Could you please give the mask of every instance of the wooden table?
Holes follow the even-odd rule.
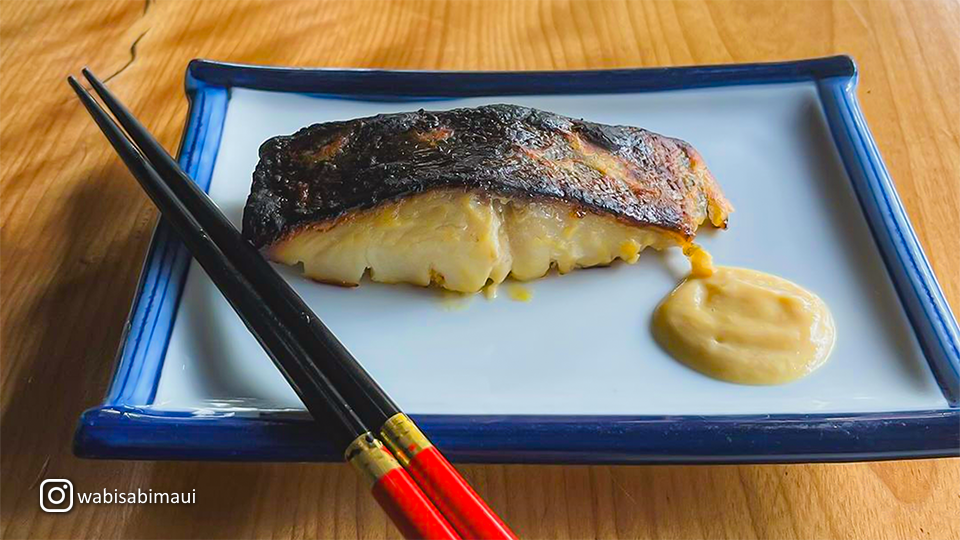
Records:
[[[81,1],[1,0],[0,5],[2,220],[2,537],[7,538],[399,537],[369,496],[358,488],[353,472],[342,465],[99,462],[74,459],[69,447],[78,414],[101,400],[156,214],[66,86],[64,77],[89,64],[174,149],[186,114],[182,73],[192,57],[267,64],[424,69],[500,69],[605,68],[780,60],[845,53],[855,56],[861,68],[860,96],[870,124],[921,240],[955,311],[960,304],[960,21],[960,4],[954,1],[581,1],[577,2],[361,1]],[[523,538],[959,538],[960,461],[952,459],[839,465],[570,467],[550,466],[463,466],[466,476]],[[37,505],[41,479],[70,478],[79,489],[197,491],[197,504],[189,506],[138,505],[82,506],[67,514],[44,514]]]

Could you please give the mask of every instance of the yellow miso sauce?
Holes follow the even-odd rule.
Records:
[[[533,291],[525,285],[519,283],[511,282],[504,284],[494,282],[490,282],[481,289],[481,291],[485,299],[490,300],[496,299],[501,289],[501,284],[506,289],[507,295],[511,300],[519,302],[529,302],[533,297]],[[467,307],[475,293],[462,293],[451,291],[444,289],[440,289],[443,307],[447,310],[459,310]]]
[[[532,290],[525,286],[518,283],[512,283],[508,285],[508,295],[512,301],[528,302],[533,298],[533,294]]]
[[[513,301],[526,302],[530,301],[533,296],[533,292],[527,287],[519,283],[505,283],[504,287],[506,288],[508,297]],[[497,299],[501,283],[489,282],[482,290],[484,297],[488,300]]]
[[[692,270],[689,276],[661,302],[654,312],[652,329],[655,339],[674,358],[694,369],[715,378],[740,384],[769,385],[790,382],[811,373],[824,363],[832,350],[836,335],[833,318],[826,304],[813,293],[783,278],[744,268],[714,267],[708,253],[696,245],[684,250],[691,262]]]

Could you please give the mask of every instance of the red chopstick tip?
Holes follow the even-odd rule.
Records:
[[[403,413],[399,413],[388,420],[381,429],[381,436],[412,477],[464,539],[497,540],[516,540],[516,536],[509,528],[470,486],[421,431],[415,423]]]
[[[417,453],[407,465],[407,470],[431,500],[435,501],[438,508],[464,539],[475,540],[518,540],[512,531],[470,486],[454,467],[449,463],[436,447],[432,446]]]
[[[413,481],[404,469],[398,467],[389,471],[372,486],[371,493],[405,538],[413,539],[459,540],[461,538],[443,516]]]
[[[368,432],[355,439],[347,448],[344,455],[346,459],[370,485],[372,494],[406,539],[460,539],[454,529],[414,482],[385,446]]]

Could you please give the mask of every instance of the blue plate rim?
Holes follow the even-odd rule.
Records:
[[[292,68],[191,60],[186,72],[186,90],[190,105],[179,153],[180,164],[203,189],[208,190],[232,87],[277,91],[348,96],[353,99],[398,99],[555,93],[620,93],[808,81],[815,82],[835,142],[883,260],[949,407],[942,410],[844,414],[592,417],[578,416],[419,416],[420,424],[453,460],[481,462],[648,463],[719,463],[829,461],[947,456],[960,455],[960,331],[915,234],[856,99],[857,67],[848,55],[788,62],[610,70],[495,72],[398,71],[367,69]],[[154,232],[120,344],[112,382],[102,405],[82,413],[74,440],[74,453],[80,457],[126,459],[305,460],[338,460],[309,419],[246,418],[228,414],[202,415],[152,411],[143,407],[153,401],[176,311],[189,268],[190,256],[161,219]],[[847,436],[829,437],[836,425]]]

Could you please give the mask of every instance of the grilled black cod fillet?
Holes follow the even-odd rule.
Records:
[[[635,263],[641,249],[689,245],[704,220],[723,228],[732,209],[698,153],[688,143],[634,127],[602,125],[516,105],[494,105],[437,112],[419,111],[313,125],[291,135],[271,138],[263,144],[243,218],[243,235],[274,261],[291,265],[303,262],[304,275],[317,281],[356,286],[366,271],[373,281],[441,286],[454,291],[473,292],[511,276],[520,280],[539,278],[555,266],[562,274],[576,268],[610,264],[616,258]]]

